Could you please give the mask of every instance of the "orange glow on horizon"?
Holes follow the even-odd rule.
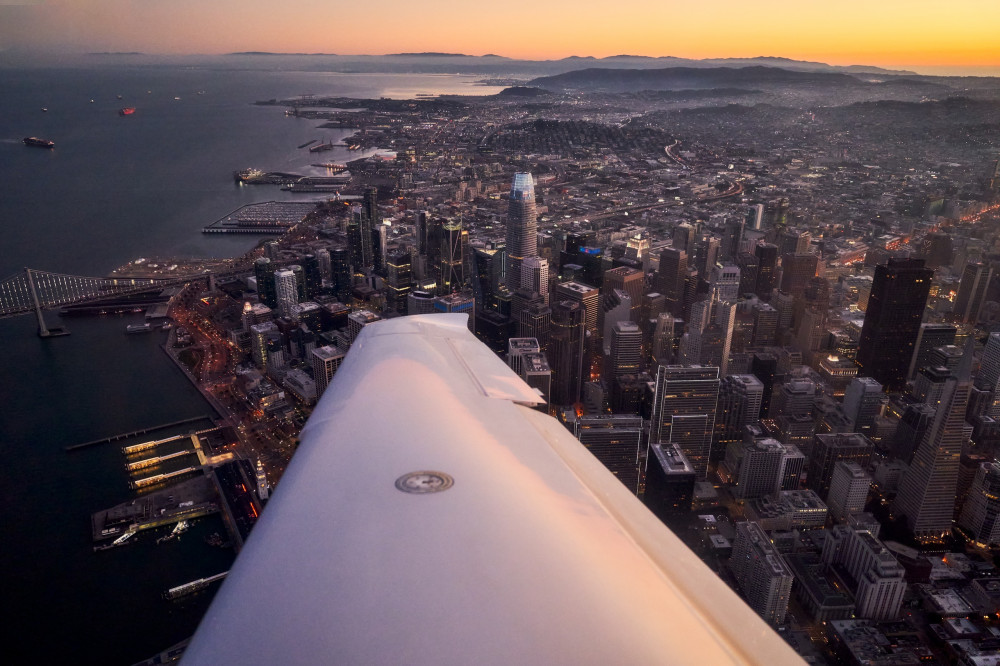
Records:
[[[557,59],[573,55],[601,57],[620,54],[706,58],[773,56],[843,65],[860,64],[902,68],[992,68],[1000,75],[1000,46],[995,33],[1000,21],[1000,4],[992,0],[957,0],[945,6],[926,0],[841,0],[838,4],[760,0],[754,3],[719,0],[713,3],[684,3],[667,0],[623,0],[614,4],[596,0],[541,0],[515,8],[499,6],[486,11],[441,0],[372,0],[367,3],[331,3],[326,0],[296,0],[275,4],[273,0],[141,2],[126,0],[53,0],[40,5],[0,6],[0,47],[64,51],[139,51],[151,54],[212,54],[246,51],[301,53],[371,54],[429,51],[500,55],[526,59]]]

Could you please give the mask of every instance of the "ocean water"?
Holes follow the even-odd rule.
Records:
[[[269,186],[237,187],[231,172],[248,167],[309,173],[316,156],[296,147],[313,139],[340,140],[347,132],[316,129],[317,122],[285,116],[280,107],[254,106],[253,101],[304,94],[406,98],[435,93],[490,94],[498,89],[473,86],[474,77],[281,71],[190,63],[185,65],[81,66],[63,69],[0,69],[0,279],[26,267],[76,275],[102,275],[136,257],[229,256],[248,250],[259,237],[202,235],[201,228],[248,202],[302,199]],[[212,596],[210,591],[179,605],[160,598],[166,588],[227,569],[234,554],[205,544],[204,535],[223,530],[219,518],[204,519],[178,540],[155,546],[155,535],[143,535],[135,545],[94,553],[90,539],[90,513],[132,498],[119,442],[68,453],[64,446],[211,412],[210,408],[161,350],[162,334],[124,336],[125,324],[141,320],[141,315],[65,319],[72,336],[45,340],[36,337],[33,316],[0,320],[0,333],[5,359],[0,369],[0,575],[8,620],[1,624],[6,664],[77,662],[129,665],[191,635]],[[57,143],[52,151],[23,146],[24,136],[39,136]],[[345,161],[357,156],[341,149],[322,153],[322,161]],[[116,111],[127,104],[138,111],[123,118]]]

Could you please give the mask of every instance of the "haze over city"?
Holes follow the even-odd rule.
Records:
[[[595,0],[534,2],[487,11],[440,0],[417,2],[379,0],[369,3],[333,3],[317,0],[276,3],[259,0],[223,0],[213,3],[110,0],[67,0],[48,2],[1,0],[0,5],[0,51],[18,53],[141,52],[151,54],[217,54],[241,51],[260,51],[290,53],[377,54],[432,51],[476,55],[494,54],[517,59],[557,59],[573,55],[603,57],[619,54],[705,58],[776,56],[841,65],[860,64],[909,69],[925,74],[960,75],[992,75],[1000,72],[1000,55],[994,30],[1000,23],[1000,5],[991,1],[967,0],[947,4],[919,1],[813,3],[766,0],[750,4],[727,0],[710,3],[669,2],[633,0],[611,4]]]

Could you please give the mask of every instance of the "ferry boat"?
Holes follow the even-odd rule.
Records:
[[[187,521],[183,520],[178,522],[170,533],[157,539],[155,543],[159,544],[171,540],[177,537],[188,530],[189,524]]]
[[[134,114],[136,109],[133,107],[124,107],[119,110],[119,115],[123,116],[130,115]]]
[[[126,326],[126,334],[132,334],[145,333],[153,330],[151,323],[145,323],[143,324],[130,324]]]
[[[38,147],[51,149],[54,148],[54,142],[47,140],[42,139],[35,137],[26,137],[23,139],[23,143],[28,146]]]

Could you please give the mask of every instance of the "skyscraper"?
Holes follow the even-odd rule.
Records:
[[[654,401],[650,427],[650,442],[672,442],[678,445],[690,462],[699,480],[706,479],[712,443],[720,380],[718,367],[700,366],[667,365],[658,367],[655,383]]]
[[[919,328],[910,365],[908,371],[908,378],[912,379],[918,372],[928,366],[928,360],[933,349],[943,346],[953,344],[958,330],[954,325],[937,323],[922,323]]]
[[[756,246],[755,253],[758,262],[757,269],[757,276],[755,288],[755,293],[763,300],[769,300],[771,295],[771,291],[776,285],[776,273],[778,254],[778,249],[776,245],[763,243]]]
[[[465,283],[464,259],[468,235],[463,229],[461,219],[456,220],[446,220],[442,226],[442,232],[440,260],[440,279],[438,283],[438,293],[443,296],[462,289]]]
[[[671,247],[661,251],[659,264],[657,289],[665,297],[667,310],[675,316],[680,316],[683,304],[684,285],[688,270],[688,255],[684,250]]]
[[[261,257],[255,261],[254,267],[258,296],[261,302],[267,306],[273,309],[277,307],[277,294],[274,279],[276,266],[269,258]]]
[[[857,359],[859,375],[873,377],[887,390],[900,390],[904,387],[931,284],[933,270],[924,267],[923,260],[902,260],[890,259],[887,265],[877,266],[859,343]]]
[[[521,269],[521,288],[530,290],[539,294],[542,298],[545,305],[547,305],[549,300],[549,265],[547,260],[537,256],[523,258]]]
[[[521,269],[524,258],[537,256],[537,227],[535,198],[532,175],[528,173],[515,173],[509,196],[506,237],[507,271],[507,287],[512,292],[521,287],[522,274]]]
[[[298,282],[295,273],[290,270],[280,270],[275,273],[275,283],[277,304],[282,317],[292,317],[292,307],[299,302],[299,297]]]
[[[639,489],[639,467],[643,427],[642,417],[621,415],[588,415],[575,418],[573,432],[577,439],[621,481],[633,494],[637,494]]]
[[[563,299],[551,305],[552,315],[550,333],[549,364],[552,371],[552,388],[551,403],[555,405],[571,405],[579,402],[582,378],[584,370],[583,365],[585,337],[585,310],[579,303]]]
[[[625,375],[637,375],[641,368],[641,350],[642,336],[638,325],[630,321],[623,321],[617,323],[612,330],[610,345],[609,366],[605,375],[610,383]]]
[[[881,385],[875,380],[869,377],[854,377],[846,388],[843,405],[845,415],[852,420],[854,427],[854,432],[862,433],[870,438],[873,433],[876,418],[880,416],[884,397]]]
[[[311,350],[311,360],[316,390],[316,396],[318,400],[330,383],[334,375],[345,357],[345,353],[335,346],[324,346]]]
[[[406,313],[408,308],[407,298],[412,289],[412,281],[411,258],[410,252],[406,250],[398,250],[389,254],[386,263],[386,291],[387,303],[390,308],[402,314]]]
[[[905,518],[911,532],[919,541],[937,541],[949,534],[951,529],[961,453],[965,435],[965,416],[971,389],[972,339],[956,375],[948,379],[944,394],[933,421],[926,431],[914,454],[912,462],[901,480],[899,492],[893,505],[893,512]]]
[[[749,605],[768,623],[778,625],[784,622],[791,593],[793,574],[779,552],[760,525],[754,522],[737,522],[736,527],[736,538],[730,563],[730,567]]]
[[[976,323],[985,298],[987,288],[991,280],[993,271],[991,266],[977,263],[968,263],[964,270],[954,305],[953,312],[960,321],[967,323]]]
[[[837,520],[845,520],[853,513],[859,513],[863,511],[871,484],[871,478],[863,468],[855,462],[847,461],[838,461],[835,466],[831,479],[830,489],[826,498],[826,502],[831,515]]]
[[[1000,543],[1000,462],[993,461],[980,464],[977,471],[958,522],[975,542],[988,546]]]

